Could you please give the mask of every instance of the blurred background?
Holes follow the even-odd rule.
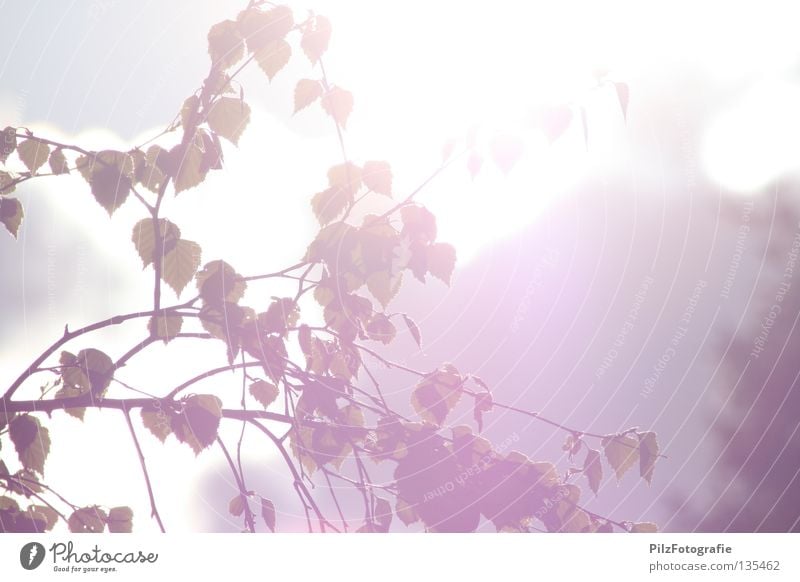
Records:
[[[410,313],[423,329],[423,350],[406,334],[386,354],[415,368],[432,369],[446,360],[485,379],[498,401],[536,411],[573,427],[606,434],[636,426],[657,432],[663,454],[650,487],[632,471],[619,485],[607,474],[597,497],[586,498],[587,508],[618,520],[655,521],[666,531],[799,531],[800,522],[800,404],[797,320],[800,315],[800,204],[800,55],[789,1],[746,6],[680,1],[657,7],[631,1],[532,3],[326,2],[291,3],[299,19],[309,8],[330,17],[334,31],[326,62],[327,76],[356,95],[344,138],[354,160],[385,159],[393,164],[396,192],[410,192],[440,164],[443,144],[475,132],[485,165],[473,180],[464,162],[455,164],[423,192],[420,199],[439,217],[440,239],[455,244],[460,257],[452,285],[407,283],[391,309]],[[88,148],[127,148],[161,131],[205,76],[207,28],[244,8],[244,2],[91,0],[32,2],[0,2],[0,125],[25,126]],[[257,69],[243,78],[254,116],[237,149],[226,149],[226,170],[165,204],[166,215],[203,246],[203,261],[225,257],[242,273],[270,272],[299,259],[316,226],[308,203],[340,156],[334,126],[316,106],[292,116],[294,83],[319,76],[294,44],[295,58],[271,83]],[[27,211],[18,242],[0,232],[0,386],[8,385],[63,329],[144,307],[152,273],[142,272],[129,235],[141,213],[129,202],[109,220],[79,177],[41,179],[17,189]],[[85,423],[56,414],[47,478],[75,503],[133,504],[139,530],[155,530],[133,446],[117,411],[88,411]],[[236,490],[216,449],[199,455],[141,434],[167,530],[236,531],[241,527],[226,512]],[[193,375],[192,361],[225,362],[224,347],[199,345],[189,354],[173,347],[149,351],[124,376],[129,383],[159,394]],[[512,438],[516,449],[566,468],[562,434],[532,419],[496,411],[487,415],[485,433],[496,444]],[[301,512],[277,455],[263,442],[247,455],[251,486],[276,502],[279,529],[302,528]],[[552,144],[530,121],[544,105],[567,102],[576,113],[565,133]],[[124,352],[144,323],[107,331],[70,351],[101,344],[111,355]],[[405,411],[412,379],[381,371],[392,401]],[[510,167],[493,151],[496,136],[507,136],[522,146]],[[597,84],[597,76],[627,84],[631,93],[624,117],[613,83]],[[267,286],[249,290],[267,299],[287,291]],[[29,381],[25,394],[36,397],[39,385]],[[470,424],[471,409],[456,410]]]

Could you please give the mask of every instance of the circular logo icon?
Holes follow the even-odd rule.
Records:
[[[44,547],[41,543],[35,542],[29,542],[23,546],[20,552],[20,562],[23,568],[27,570],[33,570],[41,565],[45,557],[46,552]]]

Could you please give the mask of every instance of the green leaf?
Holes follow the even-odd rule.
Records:
[[[316,16],[311,23],[306,26],[301,41],[301,47],[313,65],[316,63],[326,51],[328,47],[332,30],[330,22],[325,16]]]
[[[154,262],[156,244],[154,222],[152,218],[145,218],[136,223],[133,229],[132,240],[138,253],[141,258],[143,263],[143,268]],[[164,256],[174,249],[180,237],[181,231],[177,226],[168,220],[164,219],[158,219],[159,230],[162,241]]]
[[[157,438],[163,443],[172,431],[170,419],[169,415],[161,409],[151,410],[147,410],[143,408],[141,412],[142,420],[145,427]]]
[[[79,352],[74,358],[69,358],[70,354],[66,352],[62,352],[62,380],[64,387],[77,391],[79,395],[91,390],[95,395],[102,396],[109,386],[113,376],[114,364],[111,358],[100,350],[89,348]]]
[[[5,196],[10,194],[14,192],[16,188],[16,183],[17,177],[10,174],[8,172],[0,171],[0,196]]]
[[[246,498],[242,495],[237,495],[229,501],[229,513],[234,516],[240,516],[244,512],[246,504]]]
[[[370,274],[367,278],[366,282],[368,290],[381,304],[385,309],[394,297],[395,297],[401,286],[402,280],[402,273],[398,273],[393,276],[389,271],[381,270]]]
[[[109,532],[114,533],[131,533],[132,527],[133,512],[131,508],[126,506],[117,507],[111,508],[108,515],[107,520]]]
[[[267,75],[270,82],[280,70],[284,68],[289,61],[292,53],[290,45],[284,39],[278,39],[257,50],[255,54],[255,59],[262,71]]]
[[[42,165],[47,162],[50,152],[49,146],[33,139],[26,139],[17,145],[17,152],[21,160],[33,175],[35,174]]]
[[[449,285],[451,281],[452,274],[455,267],[456,257],[456,250],[452,245],[445,243],[434,243],[428,247],[427,254],[427,261],[428,269],[432,275],[438,278]]]
[[[391,197],[392,193],[392,182],[393,178],[391,168],[388,162],[382,161],[366,161],[363,167],[363,181],[366,186],[373,191],[386,196]]]
[[[70,173],[67,161],[61,148],[57,148],[49,155],[49,165],[52,173],[57,175]]]
[[[632,523],[629,531],[633,533],[658,533],[658,527],[656,523],[649,522]]]
[[[280,393],[278,388],[273,384],[263,380],[259,380],[250,385],[249,389],[251,394],[265,409],[276,400]]]
[[[639,454],[638,450],[639,442],[637,438],[627,435],[608,435],[602,439],[602,443],[607,461],[614,470],[618,481],[620,480],[627,470],[631,468],[638,458]]]
[[[463,379],[457,369],[451,364],[446,364],[439,369],[426,375],[417,385],[412,392],[411,403],[416,412],[426,421],[441,427],[449,413],[453,410],[461,396]]]
[[[414,340],[421,349],[421,333],[419,328],[417,324],[406,314],[401,314],[406,325]]]
[[[199,267],[201,260],[201,248],[197,243],[183,239],[176,241],[175,248],[166,254],[164,258],[162,270],[162,278],[175,292],[179,296],[188,283],[192,280]]]
[[[587,478],[591,490],[597,495],[598,491],[603,475],[603,471],[601,461],[601,455],[598,450],[588,449],[585,459],[583,469],[584,474]]]
[[[222,69],[226,69],[237,63],[244,55],[244,49],[237,22],[230,20],[225,20],[212,26],[208,34],[208,52],[211,59],[212,63]]]
[[[180,315],[175,315],[166,313],[164,314],[151,317],[148,323],[148,328],[151,335],[160,339],[166,344],[180,333],[183,319]]]
[[[75,533],[100,533],[104,531],[106,522],[108,517],[105,511],[96,506],[80,508],[73,512],[68,519],[68,524],[70,532]]]
[[[171,428],[178,440],[190,446],[196,455],[213,443],[217,436],[220,420],[222,416],[222,404],[219,398],[213,395],[192,395],[183,402],[183,412],[172,416]]]
[[[323,86],[319,81],[308,79],[300,79],[296,85],[294,93],[294,114],[309,106],[322,96],[323,92]]]
[[[250,108],[244,101],[238,98],[228,97],[221,97],[212,105],[207,117],[208,124],[212,131],[234,143],[237,144],[240,136],[248,124],[250,119]]]
[[[337,86],[333,86],[325,93],[321,99],[321,104],[324,111],[333,118],[336,123],[344,129],[348,119],[352,111],[354,103],[354,99],[352,93]]]
[[[276,513],[274,505],[272,501],[268,499],[261,497],[261,514],[268,528],[273,532],[275,532],[276,522]]]
[[[28,414],[24,414],[14,418],[9,425],[9,436],[15,447],[22,465],[26,468],[34,471],[41,475],[44,473],[44,464],[49,452],[51,443],[48,429],[42,426],[38,419]]]
[[[638,433],[639,442],[640,476],[646,480],[649,485],[651,483],[655,466],[659,453],[659,446],[656,433],[651,432]]]
[[[0,220],[12,236],[16,238],[21,224],[24,217],[24,212],[22,204],[15,198],[6,198],[0,198]]]

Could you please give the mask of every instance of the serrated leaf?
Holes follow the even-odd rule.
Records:
[[[402,499],[399,496],[396,501],[395,510],[397,517],[407,526],[414,522],[419,521],[419,517],[413,507]]]
[[[207,395],[194,395],[187,398],[184,402],[183,412],[173,416],[171,422],[171,428],[178,440],[190,446],[196,455],[213,443],[216,438],[219,425],[222,414],[221,401],[217,396]]]
[[[515,135],[506,133],[500,133],[492,138],[489,145],[493,161],[503,173],[508,174],[520,159],[524,151],[524,143],[521,138]]]
[[[274,78],[276,74],[288,64],[292,53],[290,45],[284,39],[278,39],[266,45],[258,50],[255,54],[255,59],[262,70],[268,77],[270,81]]]
[[[434,243],[427,248],[427,261],[428,269],[432,275],[438,278],[449,285],[456,261],[456,250],[452,245],[445,243]]]
[[[353,109],[354,101],[352,93],[337,86],[333,86],[321,97],[321,103],[323,110],[335,120],[337,124],[344,128]]]
[[[225,20],[212,26],[208,34],[208,52],[212,62],[221,69],[226,69],[237,63],[244,56],[244,48],[237,23],[231,20]]]
[[[386,196],[391,197],[392,193],[392,182],[393,178],[390,163],[383,161],[366,161],[363,167],[362,176],[364,184],[373,191]]]
[[[601,455],[598,450],[588,449],[584,462],[583,471],[589,483],[590,489],[597,495],[598,491],[603,475],[601,460]]]
[[[110,215],[126,201],[131,189],[134,171],[134,161],[132,156],[126,153],[113,150],[105,150],[97,153],[81,156],[76,160],[76,166],[79,172],[90,185],[91,191],[96,200]]]
[[[412,392],[411,403],[415,411],[426,421],[439,426],[443,424],[446,418],[459,401],[462,391],[463,379],[456,368],[451,364],[446,364],[439,369],[426,375],[417,385]]]
[[[312,209],[321,226],[323,226],[331,222],[343,213],[351,199],[346,190],[335,187],[331,187],[314,195],[311,201]]]
[[[310,105],[322,96],[323,92],[323,86],[319,81],[308,79],[300,79],[296,85],[294,93],[294,114]]]
[[[420,349],[421,347],[421,333],[419,328],[415,322],[406,314],[402,314],[403,319],[411,334],[417,344]]]
[[[96,506],[79,509],[73,512],[68,519],[68,524],[70,532],[75,533],[100,533],[104,531],[107,518],[105,511]]]
[[[276,522],[276,513],[274,505],[272,501],[268,499],[261,497],[261,514],[268,528],[273,532],[275,532]]]
[[[162,410],[158,409],[154,410],[148,410],[142,409],[141,414],[144,426],[157,438],[163,443],[172,432],[170,418],[168,414]]]
[[[301,40],[301,47],[313,65],[315,64],[327,50],[332,30],[330,22],[325,16],[316,16],[312,22],[306,27]]]
[[[655,466],[659,453],[659,446],[656,433],[651,432],[638,433],[639,444],[640,476],[646,480],[649,486],[651,483]]]
[[[201,259],[201,248],[197,243],[187,240],[181,239],[176,242],[175,248],[165,255],[162,268],[162,278],[175,292],[179,296],[184,288],[194,277],[200,265]]]
[[[282,39],[290,32],[294,25],[293,13],[287,6],[279,5],[267,11],[262,11],[258,9],[248,9],[241,12],[237,18],[240,32],[247,42],[247,47],[250,52],[255,53],[272,42]]]
[[[614,469],[617,479],[620,480],[627,470],[631,468],[638,458],[639,454],[638,449],[639,443],[637,438],[627,435],[609,435],[602,439],[602,444],[606,458],[610,466]]]
[[[155,315],[151,317],[148,323],[148,330],[152,336],[163,340],[166,344],[181,332],[183,318],[179,315],[175,315],[166,313],[161,315]]]
[[[391,506],[388,501],[379,497],[375,497],[375,505],[374,514],[376,530],[381,533],[385,533],[388,532],[392,522],[393,514]]]
[[[110,533],[132,533],[132,526],[133,512],[131,508],[126,506],[118,506],[110,509],[107,519],[108,528]]]
[[[658,533],[658,527],[656,523],[649,522],[632,523],[629,531],[633,533]]]
[[[251,394],[265,409],[276,400],[280,393],[278,388],[273,384],[266,381],[260,380],[251,384],[249,389]]]
[[[49,146],[33,139],[26,139],[17,145],[17,152],[20,159],[32,174],[35,174],[42,165],[47,162],[50,152]]]
[[[372,273],[367,277],[366,283],[369,291],[381,304],[385,309],[391,301],[396,295],[402,283],[402,275],[399,273],[393,276],[387,271],[383,270]]]
[[[396,328],[389,318],[384,313],[376,313],[370,320],[366,327],[366,332],[370,339],[380,342],[387,345],[393,341],[396,335]]]
[[[141,220],[134,225],[132,236],[132,241],[145,267],[154,262],[156,241],[154,234],[155,233],[154,222],[152,218],[146,218]],[[181,231],[177,226],[168,220],[164,219],[158,219],[159,230],[162,241],[163,254],[166,254],[175,248],[176,243],[180,238]]]
[[[207,118],[208,124],[212,131],[238,145],[239,138],[250,121],[250,107],[242,100],[238,98],[228,97],[220,97],[212,106]]]
[[[8,198],[4,197],[0,199],[0,220],[13,237],[17,238],[19,229],[24,217],[24,210],[20,201],[15,198]]]
[[[230,500],[228,509],[230,514],[234,516],[240,516],[244,512],[246,503],[246,498],[242,495],[237,495]]]
[[[57,175],[69,173],[68,163],[61,148],[57,148],[49,155],[49,165],[52,173]]]
[[[27,510],[27,512],[34,520],[39,521],[39,517],[35,517],[31,514],[37,514],[43,518],[46,523],[44,531],[50,531],[57,524],[59,517],[58,513],[51,507],[44,505],[30,505]]]
[[[207,163],[205,144],[201,133],[185,148],[179,145],[171,149],[167,155],[169,174],[174,177],[174,186],[176,194],[195,187],[203,182],[210,167]]]
[[[48,429],[42,426],[38,419],[28,414],[24,414],[14,418],[9,424],[9,436],[14,445],[21,463],[25,468],[36,472],[41,475],[44,473],[44,464],[49,452],[51,443]]]

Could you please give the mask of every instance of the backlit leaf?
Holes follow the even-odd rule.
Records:
[[[451,276],[455,267],[456,257],[456,250],[452,245],[445,243],[434,243],[427,249],[427,262],[428,268],[431,274],[449,285],[451,281]]]
[[[392,342],[396,335],[396,328],[385,314],[381,313],[376,313],[369,322],[366,327],[366,331],[370,339],[381,342],[386,345]]]
[[[118,507],[114,507],[109,510],[107,521],[109,532],[114,533],[131,533],[132,527],[133,512],[131,508],[126,506],[120,506]]]
[[[44,505],[30,505],[27,510],[28,514],[36,521],[40,520],[38,516],[40,516],[45,519],[46,525],[43,531],[50,531],[57,524],[59,517],[58,513],[51,507]],[[37,514],[39,515],[32,515]]]
[[[33,139],[26,139],[17,145],[17,153],[21,160],[30,171],[35,174],[38,170],[48,159],[50,152],[49,146]]]
[[[201,261],[201,248],[197,243],[183,239],[179,239],[172,250],[165,255],[162,268],[162,279],[179,295],[188,283],[192,280],[196,273]]]
[[[0,220],[6,228],[10,234],[16,238],[21,224],[24,217],[24,212],[22,204],[15,198],[8,198],[4,197],[0,199]]]
[[[144,426],[157,438],[164,444],[167,437],[172,431],[170,417],[166,412],[160,409],[152,410],[147,410],[143,408],[141,414]]]
[[[323,16],[316,16],[304,31],[301,41],[301,47],[312,64],[316,63],[325,52],[327,50],[331,34],[331,25],[329,20]]]
[[[335,120],[337,124],[344,128],[351,113],[353,108],[354,101],[352,93],[337,86],[333,86],[321,97],[321,103],[323,110]]]
[[[61,148],[57,148],[49,155],[49,165],[52,173],[57,175],[62,174],[69,173],[68,163]]]
[[[212,26],[208,34],[208,52],[213,64],[222,69],[226,69],[237,63],[244,56],[244,49],[238,26],[236,22],[231,20],[225,20]]]
[[[402,314],[404,321],[416,343],[421,349],[421,333],[419,328],[415,322],[406,314]]]
[[[280,5],[266,11],[255,9],[242,10],[237,19],[241,35],[246,39],[247,47],[250,52],[255,53],[271,43],[284,38],[294,26],[293,12],[286,6]]]
[[[609,435],[602,439],[602,446],[603,446],[606,458],[609,464],[615,471],[618,480],[620,480],[627,470],[635,463],[639,456],[639,442],[637,438],[629,435]]]
[[[649,522],[632,523],[629,531],[633,533],[658,533],[658,527],[656,523]]]
[[[148,330],[152,336],[163,340],[165,344],[178,335],[181,330],[183,318],[179,315],[166,313],[152,316],[148,323]]]
[[[655,464],[659,454],[659,445],[657,439],[656,433],[651,432],[638,433],[639,441],[640,474],[650,485],[652,480]]]
[[[272,501],[268,499],[261,497],[261,514],[268,528],[273,532],[275,531],[276,523],[276,513],[274,505]]]
[[[152,218],[145,218],[136,223],[133,229],[132,240],[141,259],[145,268],[154,261],[156,241],[154,234],[155,233],[154,222]],[[180,238],[181,231],[177,226],[168,220],[164,219],[158,219],[159,230],[162,241],[163,255],[172,251]]]
[[[172,417],[171,426],[173,432],[179,441],[189,445],[196,455],[213,443],[216,438],[219,425],[222,414],[222,404],[219,398],[213,395],[192,395],[185,400],[182,412]]]
[[[106,523],[108,517],[104,510],[96,506],[91,507],[84,507],[73,512],[68,519],[68,524],[70,532],[75,533],[100,533],[104,531]]]
[[[229,513],[234,516],[240,516],[244,512],[246,504],[246,498],[242,495],[237,495],[231,499],[229,503]]]
[[[7,125],[0,133],[0,163],[5,163],[6,159],[15,151],[17,145],[16,128]]]
[[[392,508],[388,501],[379,497],[375,497],[375,506],[374,510],[375,526],[378,532],[385,533],[389,531],[393,516]]]
[[[380,194],[391,197],[392,193],[392,180],[393,178],[390,163],[383,161],[366,161],[363,167],[362,176],[364,184],[370,189]]]
[[[251,384],[249,389],[251,394],[265,409],[276,400],[280,393],[278,388],[273,384],[266,381],[260,380]]]
[[[322,96],[323,92],[322,84],[318,81],[309,79],[300,79],[296,85],[294,93],[294,114],[310,105]]]
[[[596,495],[603,477],[603,471],[601,461],[601,456],[599,451],[592,449],[588,449],[584,462],[583,471],[589,483],[590,488]]]
[[[290,45],[284,39],[278,39],[270,43],[259,49],[255,54],[255,58],[259,66],[271,81],[278,72],[289,62],[292,53]]]
[[[417,385],[412,392],[411,403],[416,412],[426,421],[439,426],[443,424],[447,416],[453,409],[460,399],[463,380],[457,369],[451,364],[446,364],[439,369],[426,375]]]
[[[28,414],[24,414],[13,418],[9,424],[9,436],[14,445],[21,463],[23,467],[34,471],[41,475],[44,473],[44,464],[50,450],[50,438],[48,429],[42,426],[38,419]]]
[[[212,105],[207,117],[207,121],[211,130],[235,144],[237,144],[240,136],[248,124],[250,119],[250,108],[245,102],[240,99],[231,97],[221,97]]]

